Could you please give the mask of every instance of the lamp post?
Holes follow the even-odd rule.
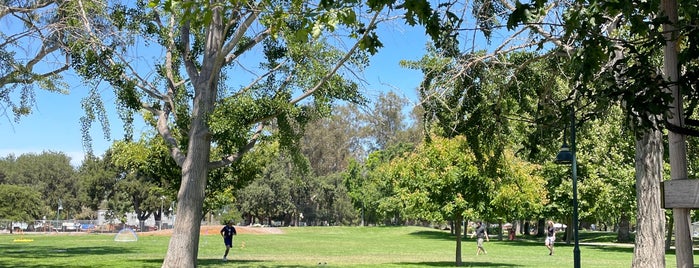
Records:
[[[576,136],[575,121],[575,110],[572,108],[570,117],[571,139],[571,147],[569,148],[564,139],[564,143],[556,158],[555,163],[560,164],[572,164],[572,176],[573,198],[573,224],[572,222],[574,233],[574,247],[573,251],[574,257],[574,268],[580,268],[580,254],[578,234],[578,211],[577,188],[577,170],[576,149],[575,134]]]
[[[60,219],[60,212],[63,208],[62,205],[62,201],[60,198],[58,202],[57,215],[57,221],[61,220]]]
[[[165,198],[165,196],[161,196],[160,198],[161,202],[161,205],[159,213],[160,213],[160,222],[158,228],[158,230],[162,230],[163,213],[163,202]]]

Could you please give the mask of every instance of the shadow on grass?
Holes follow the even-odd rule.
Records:
[[[0,267],[53,268],[71,267],[74,268],[86,268],[95,267],[92,265],[74,263],[68,266],[61,264],[46,264],[46,261],[41,261],[37,263],[30,261],[23,262],[22,260],[30,260],[53,259],[80,256],[97,256],[120,255],[126,253],[133,253],[137,251],[129,248],[117,246],[76,247],[65,248],[54,246],[40,246],[27,244],[26,246],[6,247],[0,247],[0,256],[7,258],[11,258],[11,260],[0,260]],[[18,266],[18,261],[21,263]]]
[[[268,268],[298,268],[307,267],[309,266],[295,265],[268,265],[258,264],[262,261],[258,260],[243,260],[237,259],[231,260],[224,262],[220,259],[200,259],[196,262],[198,267],[218,267],[223,264],[229,263],[234,264],[238,267],[245,267]]]
[[[407,265],[425,267],[454,267],[455,263],[453,262],[400,262],[394,264],[401,265]],[[488,262],[463,262],[462,266],[467,267],[520,267],[521,265]]]
[[[429,239],[446,240],[452,241],[455,240],[455,236],[451,233],[439,230],[421,230],[423,231],[418,231],[410,233],[410,235],[417,236],[421,238]]]
[[[106,255],[130,253],[136,252],[135,250],[125,247],[111,246],[85,247],[78,247],[64,248],[49,246],[42,246],[30,245],[32,246],[7,248],[0,248],[0,255],[7,256],[14,258],[30,258],[34,259],[41,258],[57,258],[69,256],[88,255]]]
[[[15,265],[17,264],[8,264],[1,261],[0,262],[0,267],[13,267],[34,268],[64,268],[68,267],[75,268],[91,268],[95,266],[91,265],[83,265],[83,266],[71,264],[70,266],[62,265],[56,265],[36,264],[23,264],[20,266]]]
[[[250,267],[264,267],[256,264],[257,263],[261,262],[258,260],[250,260],[232,259],[225,262],[218,258],[214,259],[201,259],[201,258],[197,260],[197,266],[199,267],[218,266],[222,264],[228,263],[232,263],[238,265],[236,266],[240,267],[240,265],[250,265]],[[162,262],[162,260],[159,261]]]

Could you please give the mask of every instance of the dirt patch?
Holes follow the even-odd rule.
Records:
[[[239,226],[235,226],[236,230],[238,234],[283,234],[284,232],[280,228],[272,227],[255,227]],[[201,226],[200,231],[200,235],[208,235],[219,234],[224,225],[210,225],[208,226]],[[167,229],[165,230],[154,231],[148,232],[139,232],[138,235],[141,236],[145,235],[146,236],[152,235],[155,236],[168,236],[172,235],[173,229]]]

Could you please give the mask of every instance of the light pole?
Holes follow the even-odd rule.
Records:
[[[577,188],[577,170],[576,149],[575,134],[576,136],[575,121],[575,111],[573,107],[571,110],[570,120],[571,136],[571,147],[569,148],[565,141],[565,136],[564,139],[564,143],[556,158],[555,163],[560,164],[572,164],[572,176],[573,198],[573,224],[572,222],[574,233],[574,247],[573,251],[574,257],[574,268],[580,268],[580,252],[578,238],[578,211]]]
[[[53,228],[56,228],[56,230],[59,230],[60,220],[60,212],[63,208],[62,205],[62,201],[59,197],[58,203],[57,214],[56,226]]]
[[[63,208],[62,205],[62,201],[60,198],[58,202],[57,215],[57,221],[61,220],[60,219],[60,212]]]
[[[158,230],[162,230],[163,213],[163,204],[165,197],[166,196],[161,196],[160,198],[161,202],[160,215],[160,223],[158,227]]]

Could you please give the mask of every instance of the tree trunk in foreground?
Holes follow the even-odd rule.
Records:
[[[203,205],[209,169],[208,165],[210,157],[211,139],[206,120],[207,116],[212,110],[216,91],[209,87],[208,90],[200,89],[194,100],[192,123],[188,134],[189,140],[186,156],[182,164],[182,175],[181,184],[178,195],[177,215],[173,232],[162,268],[168,268],[196,267],[197,261],[201,219],[203,215]],[[207,80],[195,80],[195,88],[208,88]],[[205,74],[201,77],[210,77]]]
[[[637,225],[633,258],[632,267],[665,267],[665,251],[663,238],[665,227],[665,216],[664,211],[661,207],[661,194],[660,187],[662,179],[663,169],[663,148],[662,133],[657,130],[645,133],[641,139],[636,141],[636,157],[635,161],[636,181],[637,209]]]
[[[207,175],[207,167],[209,151],[208,140],[198,142],[205,143],[198,146],[190,145],[190,147],[198,147],[194,151],[190,149],[182,168],[183,175],[180,189],[178,193],[177,216],[174,225],[173,233],[169,243],[168,251],[162,266],[164,268],[196,267],[198,252],[198,246],[201,220],[203,208],[203,204]],[[196,143],[197,138],[191,140],[190,144]],[[201,149],[199,147],[206,147]]]

